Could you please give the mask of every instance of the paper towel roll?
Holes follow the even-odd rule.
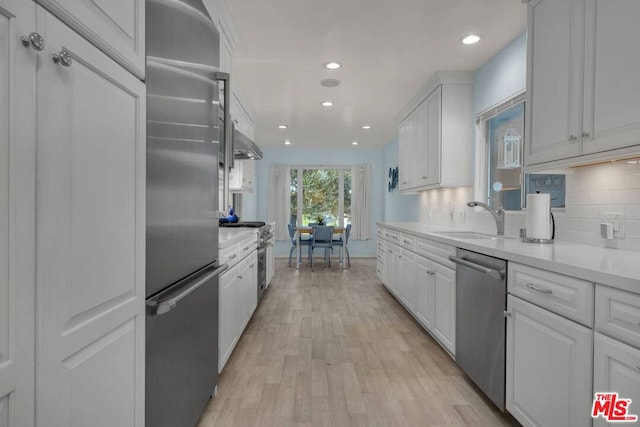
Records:
[[[536,239],[552,239],[552,228],[550,218],[550,194],[537,193],[539,194],[527,194],[527,201],[526,226],[526,234],[527,238]]]

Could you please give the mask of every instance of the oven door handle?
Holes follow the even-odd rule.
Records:
[[[502,280],[505,275],[505,270],[497,270],[482,266],[478,264],[469,261],[465,259],[456,257],[456,256],[451,255],[447,258],[453,262],[470,268],[488,275],[498,280]]]

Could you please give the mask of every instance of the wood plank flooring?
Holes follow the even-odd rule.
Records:
[[[446,353],[414,320],[384,287],[375,275],[375,259],[354,259],[349,270],[324,270],[320,263],[314,273],[306,264],[298,271],[288,268],[286,259],[277,259],[275,277],[219,378],[218,395],[209,404],[201,418],[199,427],[231,426],[433,426],[450,425],[485,426],[518,425],[485,400]]]

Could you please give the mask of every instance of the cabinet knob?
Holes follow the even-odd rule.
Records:
[[[52,57],[53,62],[57,64],[58,63],[66,67],[68,67],[72,65],[72,59],[70,53],[64,49],[62,50],[61,50],[59,54],[53,54]]]
[[[577,141],[578,138],[574,135],[570,135],[568,139],[570,142],[574,142]]]
[[[35,32],[31,32],[28,36],[22,36],[21,39],[23,46],[27,47],[31,46],[34,50],[41,51],[44,49],[45,42],[42,36]]]
[[[254,268],[254,264],[252,264],[248,267],[250,268]]]
[[[590,134],[587,132],[583,131],[581,135],[582,138],[586,138],[589,137]]]
[[[236,277],[239,279],[243,279],[243,277],[244,276],[240,275]]]
[[[504,317],[511,317],[512,313],[511,315],[511,312],[505,310],[504,313]]]

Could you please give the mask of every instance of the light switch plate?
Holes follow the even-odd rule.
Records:
[[[625,213],[615,212],[604,212],[603,217],[603,222],[612,224],[613,230],[613,238],[624,238],[625,234],[625,229],[626,217]]]

